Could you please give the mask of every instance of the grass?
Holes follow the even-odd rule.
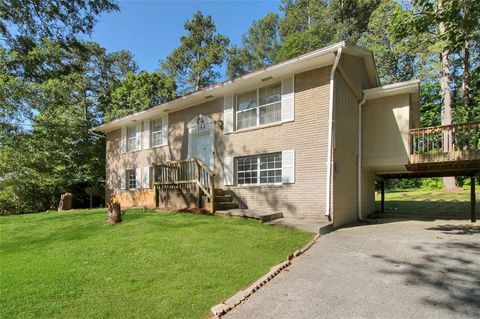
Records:
[[[262,225],[256,221],[203,215],[133,211],[126,212],[123,223],[113,226],[105,224],[105,210],[59,212],[0,217],[0,317],[5,318],[177,318],[201,318],[207,316],[210,308],[249,284],[267,272],[271,266],[285,260],[290,253],[302,246],[312,238],[313,234]]]
[[[462,190],[454,192],[445,192],[442,190],[424,190],[414,189],[416,190],[396,191],[387,191],[385,195],[385,207],[386,213],[417,214],[424,214],[428,215],[441,213],[444,214],[456,215],[460,217],[470,218],[470,191]],[[480,192],[477,191],[477,196],[476,210],[480,213]],[[376,195],[376,209],[380,210],[380,194]]]

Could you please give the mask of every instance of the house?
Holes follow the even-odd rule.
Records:
[[[419,80],[381,86],[371,51],[341,42],[307,54],[195,92],[149,109],[97,126],[94,131],[106,133],[106,199],[120,202],[123,207],[142,206],[167,208],[176,207],[206,207],[213,210],[240,208],[271,212],[281,212],[285,217],[321,221],[339,226],[362,218],[373,211],[375,184],[377,179],[440,174],[474,174],[480,166],[479,143],[462,144],[447,150],[438,138],[449,137],[451,146],[455,141],[453,130],[468,132],[480,129],[477,122],[465,125],[425,129],[419,129]]]

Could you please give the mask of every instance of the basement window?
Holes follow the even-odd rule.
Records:
[[[274,154],[263,155],[257,156],[253,156],[238,158],[237,163],[237,183],[240,185],[269,184],[280,184],[282,181],[282,153],[276,153]]]
[[[137,188],[136,169],[131,169],[126,171],[127,183],[128,189],[135,189]]]

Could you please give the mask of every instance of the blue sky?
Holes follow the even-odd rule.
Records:
[[[199,10],[204,14],[211,15],[216,24],[218,32],[229,37],[232,43],[239,43],[242,35],[249,27],[253,21],[259,19],[269,12],[277,12],[281,1],[268,0],[258,1],[203,0],[180,1],[165,1],[161,0],[139,1],[119,1],[121,12],[103,14],[100,18],[90,39],[97,42],[110,51],[125,49],[130,50],[134,55],[136,61],[141,69],[151,71],[157,68],[159,59],[163,59],[175,48],[180,45],[179,38],[184,32],[183,25],[186,20],[191,18],[194,12]]]

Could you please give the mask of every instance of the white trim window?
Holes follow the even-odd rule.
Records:
[[[152,147],[160,146],[163,145],[163,122],[162,118],[158,118],[151,121],[151,141]]]
[[[237,183],[240,185],[269,184],[282,184],[282,153],[275,153],[271,154],[256,156],[242,157],[237,159]]]
[[[126,171],[127,189],[131,190],[132,189],[137,189],[137,182],[136,169],[130,169]]]
[[[237,129],[241,129],[278,122],[281,122],[282,110],[282,86],[280,81],[276,83],[251,91],[236,96],[236,109]]]
[[[127,132],[126,137],[127,152],[129,152],[137,150],[137,129],[136,125],[132,125],[134,126],[127,127],[126,132]]]

